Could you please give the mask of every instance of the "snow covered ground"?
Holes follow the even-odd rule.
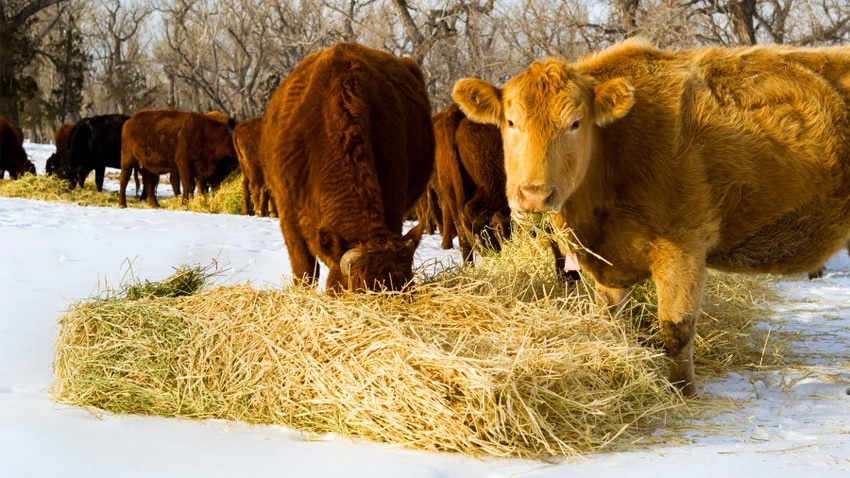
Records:
[[[731,397],[738,406],[710,419],[720,430],[687,432],[680,446],[665,446],[629,452],[591,455],[556,464],[514,459],[475,459],[460,455],[419,452],[366,441],[330,436],[315,441],[292,429],[210,420],[202,421],[114,415],[56,404],[48,398],[57,320],[72,301],[88,297],[106,284],[118,284],[130,268],[143,279],[160,280],[182,264],[208,264],[214,259],[236,273],[228,281],[278,286],[288,279],[289,265],[278,224],[274,219],[140,209],[95,208],[0,197],[0,425],[0,477],[233,477],[487,477],[627,477],[648,476],[839,477],[850,473],[850,258],[843,252],[829,261],[824,279],[809,281],[801,274],[775,283],[784,300],[771,305],[776,314],[769,327],[800,332],[803,338],[795,345],[812,357],[805,367],[752,375],[734,374],[703,386],[706,399]],[[424,238],[416,260],[458,260],[458,251],[441,251],[437,236]],[[25,144],[40,174],[53,146]]]

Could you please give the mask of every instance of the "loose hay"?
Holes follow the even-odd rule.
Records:
[[[113,191],[97,191],[93,180],[88,179],[82,188],[71,189],[68,182],[61,179],[54,175],[41,175],[35,176],[27,174],[16,180],[0,181],[0,196],[76,204],[83,206],[118,207],[118,193]],[[168,197],[159,199],[160,207],[169,210],[188,210],[193,212],[227,214],[240,214],[242,201],[241,172],[236,171],[223,181],[219,190],[202,196],[196,195],[190,199],[188,204],[184,206],[181,198]],[[128,208],[149,208],[147,201],[141,201],[129,196],[127,202]],[[161,182],[158,189],[167,188],[170,194],[171,188],[169,184]]]
[[[116,412],[197,418],[215,418],[291,426],[315,434],[332,432],[422,449],[502,456],[561,456],[607,449],[629,443],[650,429],[683,422],[688,407],[664,378],[669,364],[649,332],[629,321],[600,317],[584,287],[566,288],[554,281],[554,269],[532,240],[508,244],[503,255],[483,257],[476,268],[453,268],[438,274],[420,271],[421,282],[413,294],[381,293],[328,295],[296,286],[274,291],[252,289],[249,285],[221,287],[188,296],[160,298],[150,294],[134,300],[126,296],[128,287],[99,299],[74,304],[60,322],[51,395],[57,401]],[[741,300],[736,305],[750,320],[764,311]],[[633,307],[631,315],[649,323],[648,307]],[[721,335],[726,342],[733,336],[712,333],[704,347]],[[536,257],[518,267],[527,251]]]
[[[117,193],[111,193],[104,191],[98,192],[93,182],[88,182],[81,188],[70,189],[68,183],[53,175],[35,175],[27,174],[16,180],[0,181],[0,196],[40,200],[56,202],[71,203],[87,206],[117,206]]]

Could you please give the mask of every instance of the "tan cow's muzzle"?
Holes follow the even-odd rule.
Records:
[[[522,183],[517,189],[516,198],[511,205],[514,210],[521,213],[530,212],[549,213],[556,212],[560,209],[561,193],[561,187],[549,184],[540,184]]]

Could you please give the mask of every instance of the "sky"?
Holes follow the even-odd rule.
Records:
[[[139,279],[161,280],[183,264],[208,264],[213,260],[233,271],[218,283],[241,283],[249,280],[257,287],[279,287],[289,279],[289,263],[276,219],[157,210],[88,207],[0,197],[0,478],[13,477],[340,477],[471,478],[522,477],[635,477],[726,476],[782,478],[849,476],[850,468],[850,258],[844,251],[829,260],[824,278],[810,281],[803,275],[777,278],[773,284],[782,299],[768,306],[775,312],[765,327],[799,332],[802,338],[793,346],[806,349],[807,365],[770,372],[739,372],[702,384],[702,400],[732,401],[735,405],[707,419],[714,428],[683,432],[680,445],[639,448],[627,452],[590,454],[554,463],[520,459],[474,458],[458,454],[425,452],[333,435],[311,438],[293,429],[216,420],[198,420],[118,415],[55,403],[48,396],[58,319],[73,301],[82,300],[127,278],[129,266]],[[459,261],[459,252],[440,250],[438,236],[425,236],[415,260]],[[25,147],[40,174],[53,146],[27,143]]]

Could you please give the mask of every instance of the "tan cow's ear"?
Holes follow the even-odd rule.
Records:
[[[634,88],[625,78],[616,78],[603,83],[595,87],[594,92],[595,119],[597,124],[601,126],[612,122],[625,116],[630,110],[635,103],[634,94]]]
[[[478,79],[467,78],[457,81],[452,94],[453,98],[465,115],[474,122],[499,125],[504,117],[501,100],[503,95],[501,90],[482,80]]]

